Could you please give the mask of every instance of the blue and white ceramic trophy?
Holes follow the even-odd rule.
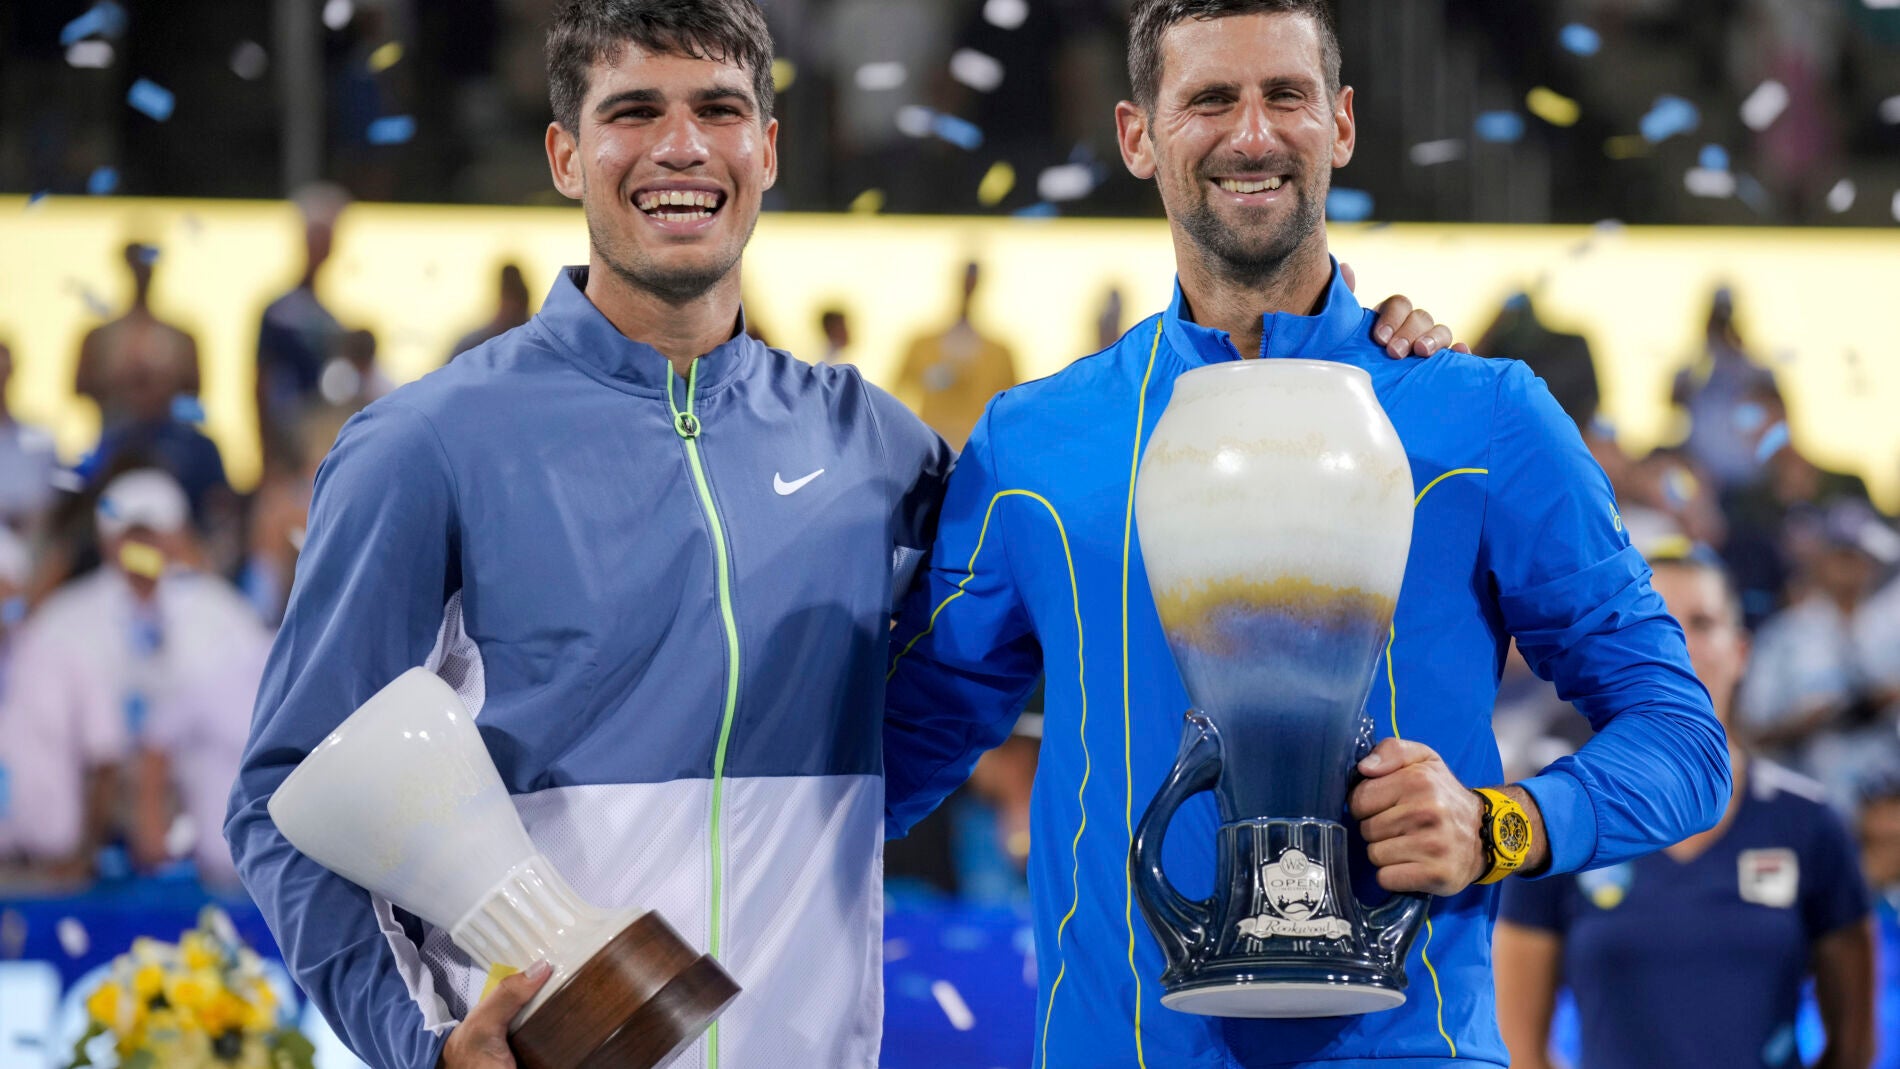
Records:
[[[1410,543],[1413,487],[1408,460],[1363,371],[1344,364],[1299,360],[1246,360],[1189,371],[1178,379],[1140,466],[1136,497],[1139,538],[1154,599],[1178,669],[1193,703],[1176,765],[1137,826],[1130,864],[1137,900],[1167,959],[1162,1004],[1183,1012],[1234,1017],[1312,1017],[1363,1013],[1399,1006],[1405,998],[1404,958],[1425,914],[1425,898],[1401,894],[1369,908],[1354,898],[1347,854],[1346,801],[1354,765],[1371,744],[1371,724],[1363,708],[1393,615]],[[1199,791],[1214,791],[1220,814],[1214,894],[1190,901],[1170,883],[1161,866],[1162,843],[1175,810]]]

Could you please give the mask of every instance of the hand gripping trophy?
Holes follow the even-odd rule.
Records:
[[[293,771],[269,801],[269,813],[294,847],[338,874],[449,932],[454,942],[494,976],[547,961],[551,978],[511,1025],[510,1043],[523,1069],[648,1069],[697,1039],[740,990],[714,960],[691,947],[655,911],[601,909],[580,898],[530,840],[470,716],[455,692],[434,674],[417,667],[397,678],[350,716]]]
[[[1220,364],[1182,374],[1141,462],[1136,493],[1137,523],[1150,586],[1177,666],[1194,704],[1176,764],[1137,827],[1129,864],[1140,909],[1166,954],[1162,1004],[1185,1012],[1238,1017],[1312,1017],[1362,1013],[1399,1006],[1405,999],[1404,957],[1424,918],[1425,896],[1397,895],[1370,909],[1353,898],[1343,817],[1354,764],[1371,747],[1371,726],[1363,708],[1396,604],[1410,543],[1413,490],[1408,460],[1363,371],[1339,363],[1285,359]],[[1173,814],[1188,797],[1213,790],[1220,811],[1214,895],[1189,901],[1161,870],[1162,843]]]

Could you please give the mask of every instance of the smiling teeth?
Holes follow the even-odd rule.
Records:
[[[1281,177],[1277,176],[1263,181],[1242,181],[1231,179],[1224,179],[1219,183],[1223,189],[1231,192],[1247,194],[1279,189],[1284,181]]]
[[[669,207],[686,207],[705,210],[685,213],[663,212],[667,217],[696,218],[708,215],[719,206],[720,194],[707,192],[683,190],[664,190],[642,194],[637,198],[636,205],[640,210],[650,212]]]

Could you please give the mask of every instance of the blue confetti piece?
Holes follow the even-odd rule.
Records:
[[[1601,42],[1599,34],[1594,29],[1581,24],[1573,23],[1563,27],[1560,33],[1560,43],[1565,50],[1575,55],[1585,57],[1593,56],[1600,50]]]
[[[1059,216],[1059,210],[1056,205],[1050,202],[1039,202],[1014,211],[1012,215],[1019,218],[1053,218]]]
[[[1701,168],[1717,171],[1725,171],[1729,169],[1730,158],[1726,149],[1720,145],[1708,144],[1703,146],[1699,153],[1698,164]]]
[[[99,166],[89,176],[87,184],[87,190],[89,194],[97,196],[109,195],[115,191],[119,183],[119,174],[115,168],[108,166]]]
[[[1326,214],[1329,219],[1341,222],[1361,222],[1371,217],[1374,207],[1374,201],[1371,193],[1361,190],[1337,187],[1330,190],[1327,197]]]
[[[158,260],[161,253],[156,245],[142,244],[137,246],[136,257],[143,266],[153,266]]]
[[[900,994],[908,999],[921,1000],[931,998],[929,978],[917,972],[906,972],[899,975],[897,985]]]
[[[188,394],[175,395],[171,404],[171,413],[173,420],[184,423],[195,424],[203,424],[206,418],[206,413],[199,397]]]
[[[26,205],[31,206],[39,203],[50,196],[50,191],[46,190],[40,190],[30,194]]]
[[[1616,440],[1616,429],[1613,423],[1601,416],[1597,416],[1592,419],[1590,426],[1593,432],[1604,439],[1612,442]]]
[[[128,21],[124,9],[110,0],[102,0],[63,27],[60,36],[61,47],[68,47],[88,37],[95,36],[114,38],[122,34]]]
[[[139,78],[128,90],[127,103],[136,110],[159,122],[166,122],[174,111],[175,97],[172,92],[145,78]]]
[[[1699,110],[1688,100],[1672,95],[1665,94],[1657,98],[1649,111],[1639,123],[1639,129],[1643,137],[1651,143],[1659,143],[1675,135],[1693,132],[1699,125],[1700,119]]]
[[[369,143],[375,145],[385,145],[402,144],[412,140],[415,134],[416,126],[413,116],[407,115],[385,116],[375,120],[369,125],[366,136]]]
[[[1513,111],[1488,111],[1478,115],[1474,124],[1475,135],[1484,142],[1507,144],[1515,143],[1523,137],[1525,126],[1522,116]]]
[[[1766,216],[1772,214],[1772,208],[1766,191],[1759,181],[1749,174],[1738,175],[1736,194],[1738,198],[1759,215]]]
[[[1739,405],[1733,410],[1732,417],[1734,428],[1742,434],[1749,434],[1759,429],[1766,423],[1768,412],[1764,405],[1750,402]]]
[[[1785,421],[1780,421],[1771,426],[1765,433],[1757,448],[1756,457],[1758,463],[1765,463],[1790,443],[1790,434]]]
[[[947,949],[957,951],[976,951],[987,945],[989,936],[979,928],[958,925],[945,928],[940,934],[940,944]]]
[[[983,144],[984,136],[980,128],[973,123],[955,116],[940,113],[933,116],[931,130],[940,139],[968,151],[973,151]]]

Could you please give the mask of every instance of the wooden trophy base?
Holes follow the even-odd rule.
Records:
[[[710,956],[703,955],[680,937],[655,911],[646,912],[606,944],[509,1037],[521,1069],[652,1069],[697,1039],[741,990]]]

